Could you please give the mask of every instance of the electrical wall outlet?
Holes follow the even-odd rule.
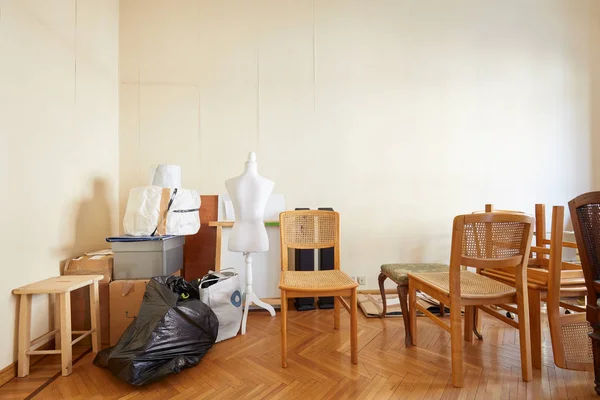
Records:
[[[362,276],[358,276],[357,279],[357,283],[358,281],[359,285],[366,285],[366,277]]]
[[[355,276],[351,276],[351,279],[356,282],[357,282],[357,278]]]

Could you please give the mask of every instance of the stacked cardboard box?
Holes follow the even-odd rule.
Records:
[[[127,280],[113,280],[113,254],[91,254],[68,260],[65,265],[62,275],[103,275],[104,277],[99,283],[100,330],[101,342],[103,346],[114,346],[125,330],[138,314],[144,296],[146,285],[149,281],[148,279]],[[91,321],[89,299],[89,291],[87,287],[71,292],[71,313],[73,330],[91,330]],[[82,340],[84,344],[91,345],[90,339],[86,338]],[[180,276],[180,270],[175,272],[174,276]]]
[[[110,283],[110,345],[114,346],[127,328],[138,314],[145,293],[146,285],[149,281],[148,279],[139,279],[137,280],[115,280]],[[180,271],[176,271],[172,276],[180,276]]]
[[[113,256],[110,254],[100,254],[96,255],[86,255],[73,259],[67,261],[63,271],[63,275],[103,275],[104,277],[99,283],[100,332],[101,343],[104,345],[109,345],[110,329],[109,290],[109,286],[112,279],[113,265]],[[86,287],[71,292],[71,318],[72,330],[79,331],[91,329],[91,321],[89,297],[89,289]],[[91,345],[90,337],[83,339],[83,343]]]

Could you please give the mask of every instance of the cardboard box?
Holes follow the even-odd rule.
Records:
[[[67,261],[63,271],[63,275],[103,275],[104,277],[99,283],[100,332],[101,338],[101,344],[108,345],[110,338],[110,318],[109,295],[109,283],[112,279],[113,261],[113,255],[84,255]],[[91,322],[89,298],[89,287],[85,287],[71,292],[71,318],[72,330],[91,330]],[[87,345],[91,345],[91,337],[83,338],[81,343]]]
[[[80,257],[73,259],[67,261],[64,268],[63,275],[103,275],[104,277],[99,283],[108,283],[112,280],[113,270],[113,255],[85,255]]]
[[[115,346],[122,334],[138,314],[145,293],[146,285],[150,280],[118,280],[110,283],[110,345]]]
[[[72,330],[76,331],[91,330],[91,321],[89,297],[89,286],[71,292],[71,316]],[[108,345],[110,341],[110,318],[109,295],[109,283],[99,283],[99,297],[100,319],[100,339],[102,345]],[[91,337],[87,336],[80,343],[91,346]]]
[[[115,346],[121,336],[137,315],[144,297],[146,286],[149,281],[147,278],[143,280],[119,280],[113,281],[109,284],[110,288],[110,346]],[[181,276],[181,269],[171,275],[174,276]]]

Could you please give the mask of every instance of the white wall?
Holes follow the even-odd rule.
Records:
[[[2,251],[2,267],[0,283],[0,307],[2,318],[0,329],[0,370],[16,360],[16,325],[18,301],[11,293],[14,288],[59,274],[59,262],[83,251],[105,247],[104,238],[118,229],[118,0],[0,0],[0,181],[4,183],[0,203],[2,225],[0,232],[0,247]],[[43,296],[36,296],[33,305],[32,336],[37,337],[47,331],[50,317],[48,300]]]
[[[148,165],[171,162],[183,166],[183,185],[206,194],[224,193],[224,180],[241,172],[248,151],[258,151],[260,173],[276,182],[276,191],[286,195],[288,206],[331,206],[342,212],[342,267],[353,275],[367,275],[368,287],[375,288],[379,264],[396,261],[447,261],[452,216],[482,208],[489,201],[501,208],[532,210],[535,203],[564,204],[575,195],[592,188],[591,136],[600,134],[598,122],[592,125],[592,81],[598,82],[598,24],[595,20],[600,2],[592,0],[545,0],[510,2],[491,0],[379,0],[375,1],[321,0],[202,1],[198,0],[121,0],[120,5],[120,212],[122,216],[130,187],[148,183]]]

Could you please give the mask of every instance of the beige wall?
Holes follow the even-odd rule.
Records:
[[[600,136],[599,123],[592,125],[591,81],[598,82],[598,46],[591,45],[600,28],[592,18],[600,6],[595,0],[546,0],[511,2],[491,0],[424,1],[270,0],[256,1],[122,0],[120,46],[120,211],[122,216],[129,188],[148,182],[148,166],[157,163],[175,163],[183,166],[183,185],[208,194],[225,192],[224,180],[241,172],[247,152],[257,150],[260,173],[276,181],[276,192],[285,193],[289,206],[331,206],[342,212],[342,257],[344,268],[352,274],[367,276],[368,286],[374,288],[380,263],[397,261],[447,261],[452,216],[482,208],[485,203],[533,212],[534,203],[563,204],[576,195],[592,188],[591,135]]]
[[[25,284],[59,274],[59,262],[83,251],[105,247],[104,237],[118,229],[118,0],[0,0],[0,177],[4,189],[0,198],[2,217],[0,240],[2,252],[2,269],[0,281],[0,307],[2,318],[0,329],[0,370],[16,359],[16,334],[17,302],[10,290]],[[38,295],[33,304],[32,336],[36,337],[48,330],[50,313],[47,299]]]

